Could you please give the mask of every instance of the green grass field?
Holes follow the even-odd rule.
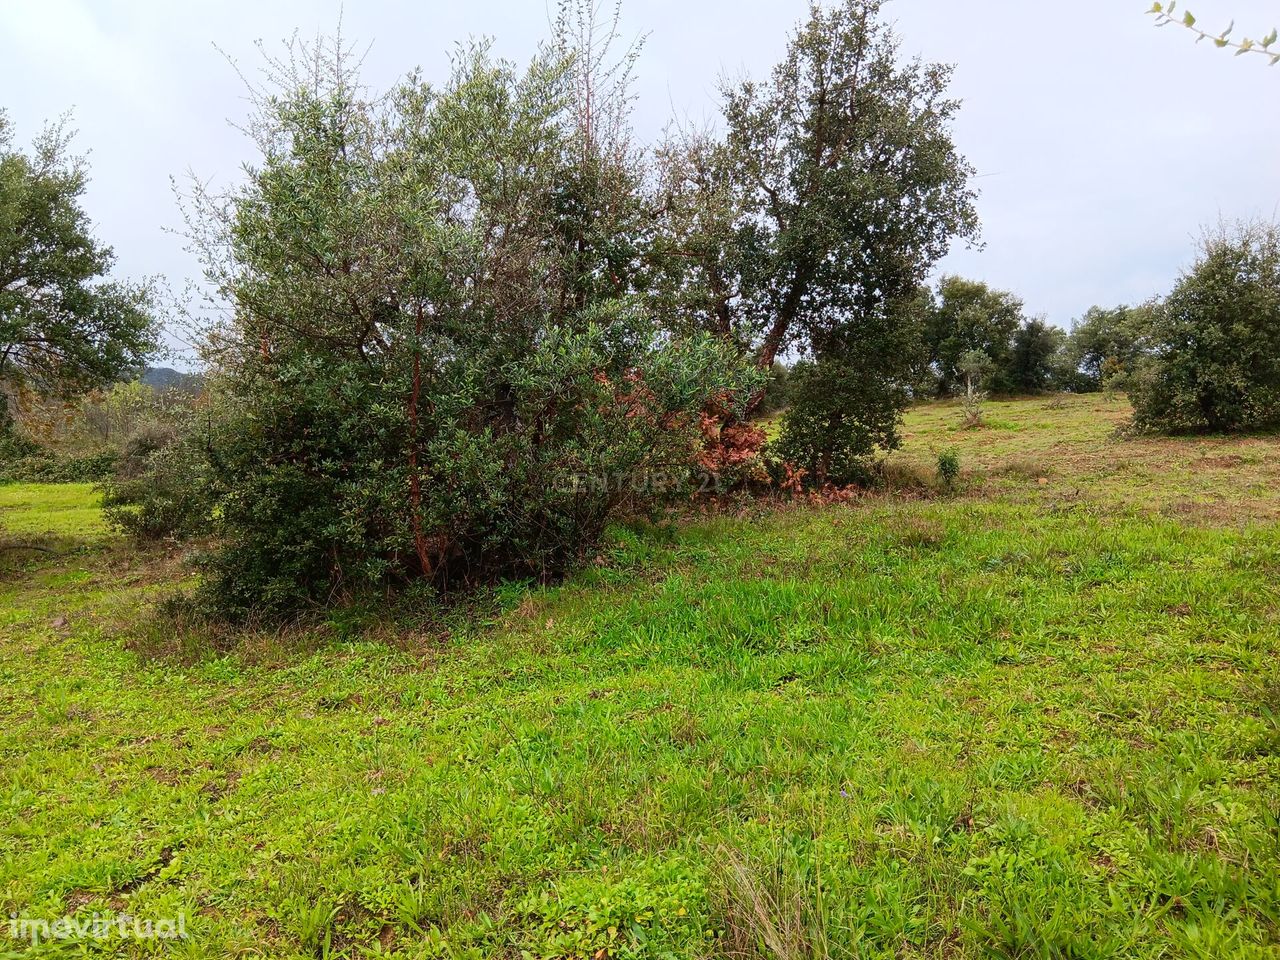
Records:
[[[7,565],[0,569],[0,906],[7,917],[184,916],[186,940],[81,942],[71,952],[126,956],[667,958],[722,957],[1280,957],[1280,440],[1119,441],[1111,435],[1128,412],[1122,399],[1086,397],[991,404],[986,429],[961,432],[953,405],[912,411],[897,468],[926,472],[944,447],[960,451],[965,480],[955,497],[873,495],[840,507],[765,509],[668,528],[618,529],[596,566],[556,589],[506,588],[471,613],[409,627],[340,617],[306,632],[245,637],[229,654],[196,658],[185,639],[159,633],[149,607],[189,574],[175,557],[137,553],[105,532],[89,487],[0,487]],[[24,956],[58,949],[15,939],[0,916],[0,947]],[[55,545],[57,556],[16,549],[32,542]]]

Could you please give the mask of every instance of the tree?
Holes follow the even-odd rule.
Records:
[[[713,337],[663,335],[647,314],[630,275],[631,254],[610,241],[625,237],[640,204],[627,173],[625,144],[585,125],[570,58],[550,47],[525,70],[492,59],[482,44],[459,53],[450,82],[438,90],[411,76],[382,98],[365,94],[341,45],[301,46],[268,64],[274,83],[256,94],[250,129],[263,158],[229,197],[195,191],[189,224],[210,281],[232,306],[229,319],[209,337],[217,417],[185,449],[207,452],[196,488],[211,494],[207,513],[221,537],[204,588],[219,611],[285,617],[309,604],[410,583],[448,589],[498,577],[555,578],[588,553],[622,505],[652,506],[692,463],[701,437],[700,413],[712,397],[731,407],[761,379]],[[157,456],[161,490],[181,493],[184,458]],[[145,498],[134,512],[153,531],[178,512],[149,508]],[[134,484],[111,502],[122,511],[129,496],[146,487]]]
[[[1198,18],[1188,10],[1177,16],[1177,1],[1166,3],[1156,1],[1148,12],[1156,18],[1158,26],[1181,25],[1196,34],[1196,43],[1209,39],[1217,48],[1232,48],[1237,56],[1255,52],[1268,57],[1272,67],[1280,63],[1280,53],[1272,49],[1280,38],[1280,31],[1274,28],[1260,40],[1247,37],[1237,40],[1232,39],[1235,27],[1234,20],[1221,34],[1211,34],[1198,26]]]
[[[62,396],[109,384],[140,365],[155,348],[157,331],[150,287],[105,280],[115,260],[112,251],[94,238],[91,224],[80,202],[88,181],[85,159],[69,155],[70,136],[61,124],[49,128],[37,139],[29,155],[15,148],[8,118],[0,111],[0,388],[10,400],[20,388]],[[0,420],[7,416],[8,402],[0,403]]]
[[[805,471],[805,482],[817,488],[867,482],[869,476],[866,460],[869,450],[893,448],[897,442],[899,396],[868,396],[868,391],[897,389],[871,370],[861,367],[850,357],[831,353],[816,362],[802,361],[794,366],[789,382],[790,404],[785,413],[777,453],[786,462]]]
[[[962,354],[957,365],[957,372],[962,377],[963,389],[961,396],[966,426],[974,427],[982,425],[982,406],[988,395],[983,386],[997,372],[997,365],[989,354],[979,349],[971,349]]]
[[[951,68],[917,61],[899,63],[897,37],[879,19],[879,0],[848,0],[828,11],[815,4],[768,83],[749,81],[723,90],[726,136],[718,140],[705,134],[673,138],[661,148],[665,241],[659,248],[670,271],[668,282],[700,326],[730,340],[765,369],[789,346],[817,352],[856,336],[856,328],[914,290],[955,238],[973,238],[977,226],[970,166],[957,154],[949,127],[959,104],[945,97]]]
[[[1066,340],[1066,335],[1064,331],[1040,318],[1034,318],[1024,321],[1013,335],[1007,368],[1004,372],[1004,382],[1008,390],[1015,393],[1030,394],[1042,392],[1053,385],[1058,366],[1057,361]]]
[[[1175,433],[1252,431],[1280,427],[1280,228],[1273,224],[1243,224],[1233,228],[1223,227],[1206,235],[1198,260],[1154,313],[1151,333],[1152,355],[1137,375],[1131,395],[1135,408],[1135,423],[1143,429]]]
[[[1075,323],[1063,349],[1064,378],[1075,382],[1067,384],[1073,389],[1084,391],[1100,389],[1106,380],[1113,385],[1121,385],[1138,367],[1148,351],[1148,339],[1154,307],[1150,303],[1136,307],[1122,306],[1110,309],[1092,307]]]
[[[1024,322],[1022,301],[1012,294],[994,289],[982,282],[951,276],[940,279],[937,295],[927,308],[924,337],[930,360],[936,376],[938,396],[949,396],[962,381],[961,358],[973,351],[980,351],[990,359],[1001,390],[1009,387],[1000,375],[1009,367],[1014,336]]]
[[[814,361],[801,362],[793,369],[788,386],[789,405],[783,416],[778,452],[783,459],[806,472],[806,481],[817,487],[865,482],[869,476],[866,460],[875,452],[895,449],[900,441],[901,412],[909,403],[916,358],[921,354],[919,315],[913,298],[894,305],[872,321],[858,325],[856,348],[838,342],[821,351]],[[884,365],[890,362],[901,364],[896,372],[886,372]]]
[[[659,148],[661,229],[653,256],[661,271],[657,307],[673,330],[709,330],[765,370],[787,351],[809,356],[816,361],[806,377],[856,368],[867,389],[845,399],[873,407],[846,411],[854,420],[875,424],[896,417],[905,401],[919,346],[916,335],[899,335],[903,301],[913,298],[927,273],[957,238],[971,239],[977,230],[971,167],[956,151],[950,127],[959,105],[947,96],[951,68],[899,57],[899,40],[881,17],[881,0],[846,0],[828,9],[816,2],[788,45],[786,56],[766,82],[750,80],[722,89],[724,134],[681,132]],[[821,458],[821,451],[809,450],[802,459]]]

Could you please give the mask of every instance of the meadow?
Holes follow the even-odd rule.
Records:
[[[158,617],[154,606],[193,576],[180,554],[138,550],[106,528],[89,485],[0,485],[0,955],[569,958],[890,957],[1276,957],[1280,952],[1280,447],[1276,438],[1131,440],[1115,433],[1130,413],[1124,398],[1094,395],[989,403],[985,428],[960,431],[956,405],[927,405],[908,413],[905,444],[885,469],[897,488],[838,504],[750,505],[677,522],[616,527],[593,567],[558,586],[509,585],[451,614],[338,612],[303,629],[210,638]],[[30,943],[3,919],[118,916],[184,918],[185,939]],[[932,478],[938,452],[958,451],[962,479],[949,493]]]

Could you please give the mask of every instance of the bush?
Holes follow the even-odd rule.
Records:
[[[1130,389],[1139,430],[1179,433],[1252,431],[1280,427],[1280,228],[1270,224],[1253,224],[1215,231],[1205,239],[1199,260],[1154,313],[1151,335],[1153,356],[1138,372]]]
[[[975,429],[984,425],[983,406],[989,396],[981,387],[995,373],[996,365],[989,355],[980,350],[969,350],[961,358],[957,368],[963,379],[963,384],[956,386],[960,391],[963,416],[963,425],[965,429]]]
[[[526,358],[462,355],[442,370],[423,402],[416,433],[404,414],[403,387],[375,371],[333,366],[305,356],[274,359],[269,368],[235,385],[244,395],[217,438],[213,473],[221,547],[211,559],[206,591],[228,615],[284,616],[307,605],[424,577],[446,589],[504,578],[553,580],[590,555],[621,506],[650,504],[684,491],[700,441],[699,417],[707,383],[725,385],[725,372],[735,370],[726,349],[705,338],[661,347],[634,329],[626,352],[609,342],[619,330],[592,326],[580,332],[551,329]]]
[[[939,453],[937,459],[937,470],[939,479],[948,490],[953,489],[959,477],[960,471],[960,460],[958,452],[952,448]]]
[[[828,356],[816,362],[800,362],[793,368],[790,381],[791,403],[784,416],[776,453],[781,459],[805,471],[807,484],[820,488],[829,484],[838,486],[867,483],[871,478],[870,458],[879,450],[890,451],[899,445],[898,425],[909,396],[905,387],[876,370],[866,370],[859,362]]]
[[[34,454],[7,460],[0,454],[0,482],[61,483],[88,483],[101,481],[110,475],[114,467],[116,454],[109,452],[85,456],[56,456],[43,451]]]
[[[111,524],[141,540],[194,537],[212,532],[214,499],[210,466],[205,452],[192,437],[171,436],[168,442],[157,444],[158,436],[150,432],[144,440],[130,444],[111,475],[102,482],[104,512]]]

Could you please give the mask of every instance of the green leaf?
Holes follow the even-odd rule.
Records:
[[[1262,41],[1261,45],[1264,49],[1268,48],[1276,42],[1280,37],[1280,31],[1274,28]]]
[[[1197,21],[1195,16],[1189,11],[1184,14],[1183,21],[1184,25],[1188,27],[1194,27]]]
[[[1163,12],[1163,4],[1160,2],[1155,2],[1152,7],[1148,12],[1150,14],[1159,14]]]

